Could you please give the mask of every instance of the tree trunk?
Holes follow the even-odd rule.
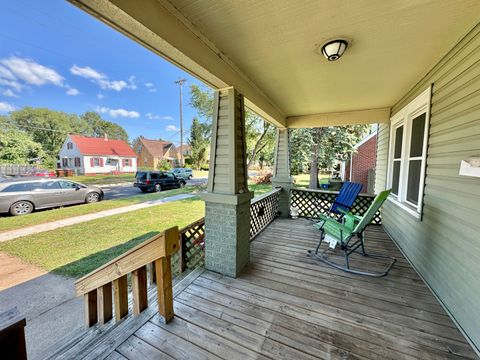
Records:
[[[314,189],[318,189],[319,185],[318,172],[318,166],[319,146],[321,130],[320,128],[315,128],[317,129],[313,129],[314,132],[313,137],[313,141],[311,151],[311,158],[310,175],[309,188]]]
[[[263,139],[267,133],[269,129],[269,125],[264,123],[264,127],[263,131],[261,135],[255,144],[254,148],[252,150],[250,159],[247,160],[247,167],[249,170],[252,164],[253,166],[256,157],[259,152],[264,148],[266,144],[264,144],[260,148],[260,145]]]

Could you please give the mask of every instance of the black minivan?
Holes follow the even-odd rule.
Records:
[[[143,192],[157,192],[166,189],[171,189],[178,188],[182,187],[186,185],[186,181],[184,179],[178,178],[173,174],[164,172],[152,171],[141,171],[136,173],[136,180],[133,186],[139,188]]]

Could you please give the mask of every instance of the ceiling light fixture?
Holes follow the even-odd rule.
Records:
[[[328,61],[335,61],[339,59],[343,54],[348,46],[348,42],[346,40],[340,39],[335,39],[337,40],[332,40],[325,43],[321,48],[321,53],[326,57]]]

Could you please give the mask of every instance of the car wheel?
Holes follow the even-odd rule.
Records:
[[[183,188],[186,184],[187,183],[182,181],[180,184],[180,187]]]
[[[10,207],[10,214],[14,216],[24,215],[27,214],[31,213],[34,209],[34,207],[32,203],[28,201],[19,201],[15,203]]]
[[[161,185],[159,184],[155,184],[154,189],[155,192],[158,192],[162,190],[161,187]]]
[[[191,174],[188,178],[188,180],[192,179],[192,175]]]
[[[148,191],[148,189],[144,188],[139,189],[144,193],[147,193]]]
[[[85,201],[87,203],[94,203],[100,201],[100,194],[96,192],[92,192],[88,194],[87,195]]]

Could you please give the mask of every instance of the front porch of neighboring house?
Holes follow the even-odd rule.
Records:
[[[171,228],[76,282],[78,295],[84,296],[86,325],[92,328],[63,340],[45,358],[151,358],[295,359],[300,358],[406,359],[476,358],[480,345],[479,223],[480,185],[475,166],[480,156],[480,2],[471,0],[404,3],[347,1],[255,2],[194,2],[179,0],[145,0],[141,3],[121,0],[69,0],[77,6],[184,69],[215,88],[208,186],[205,195],[205,218],[184,229]],[[388,277],[367,278],[332,269],[308,257],[307,250],[314,248],[319,235],[305,218],[327,211],[336,193],[294,188],[290,172],[289,129],[379,123],[375,186],[375,194],[391,187],[392,193],[367,230],[367,247],[398,257]],[[247,185],[244,105],[278,127],[271,192],[255,200]],[[322,35],[336,37],[351,33],[347,50],[340,61],[330,63],[321,56]],[[372,201],[372,196],[361,195],[352,210],[361,216]],[[299,209],[300,219],[289,219],[291,206]],[[375,268],[379,265],[365,258],[361,264]],[[179,274],[172,288],[171,273]]]

